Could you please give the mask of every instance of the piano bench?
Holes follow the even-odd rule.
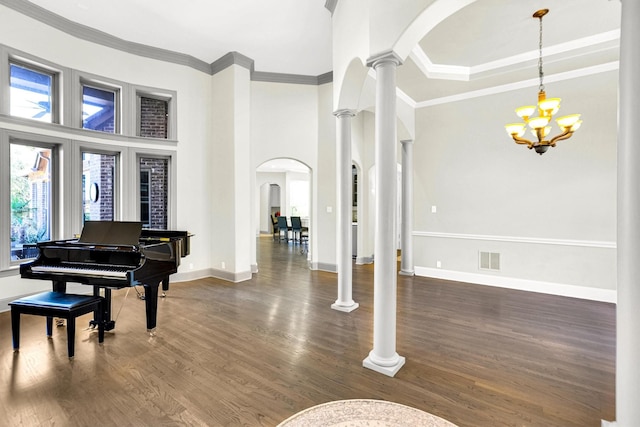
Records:
[[[103,296],[70,294],[59,292],[44,292],[15,300],[9,303],[11,307],[12,334],[14,351],[19,350],[20,330],[20,315],[24,314],[46,316],[46,329],[48,338],[52,336],[53,317],[67,319],[67,338],[68,356],[71,360],[74,356],[75,332],[75,318],[93,311],[98,325],[99,335],[99,343],[104,342],[104,324],[102,320],[103,306]]]

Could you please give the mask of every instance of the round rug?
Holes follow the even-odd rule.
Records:
[[[315,406],[302,411],[290,417],[278,425],[278,427],[359,427],[363,426],[372,427],[392,426],[397,427],[414,427],[418,426],[425,427],[456,427],[453,423],[431,414],[411,407],[396,403],[378,400],[362,399],[354,399],[329,402]]]

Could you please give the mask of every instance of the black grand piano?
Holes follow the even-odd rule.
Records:
[[[86,221],[79,239],[50,241],[37,243],[38,255],[34,260],[20,265],[21,278],[48,280],[53,281],[53,291],[66,292],[66,282],[72,282],[94,286],[94,295],[98,295],[103,291],[105,299],[105,312],[102,317],[105,324],[105,331],[115,328],[115,321],[111,317],[111,290],[142,285],[144,289],[147,329],[149,333],[154,333],[156,327],[158,291],[161,282],[164,294],[169,289],[169,276],[177,271],[181,258],[190,254],[190,233],[181,231],[142,229],[141,222],[113,221]]]

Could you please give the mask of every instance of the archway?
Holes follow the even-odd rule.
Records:
[[[272,217],[285,216],[289,218],[293,216],[300,217],[304,226],[309,227],[311,208],[311,169],[306,165],[298,160],[287,158],[277,158],[266,161],[256,168],[256,191],[257,197],[255,215],[256,235],[273,233]]]

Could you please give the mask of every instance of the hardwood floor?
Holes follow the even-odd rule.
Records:
[[[136,298],[135,290],[114,292],[113,313],[118,316],[114,333],[107,333],[103,347],[97,345],[97,332],[83,330],[91,316],[79,317],[74,361],[67,359],[65,329],[59,328],[51,340],[46,339],[44,318],[23,315],[20,353],[12,353],[9,312],[0,313],[0,417],[2,425],[111,426],[181,425],[226,426],[273,426],[291,415],[310,406],[338,399],[365,398],[382,399],[412,406],[447,419],[461,427],[484,426],[600,426],[600,419],[615,419],[615,306],[611,304],[416,277],[398,276],[397,352],[406,358],[406,364],[393,379],[362,367],[362,362],[372,348],[373,266],[354,266],[353,297],[361,307],[349,314],[330,309],[337,296],[337,275],[309,270],[297,247],[271,241],[270,236],[258,239],[260,272],[250,281],[234,284],[212,278],[173,284],[166,298],[159,300],[158,331],[155,337],[145,335],[144,302]]]

